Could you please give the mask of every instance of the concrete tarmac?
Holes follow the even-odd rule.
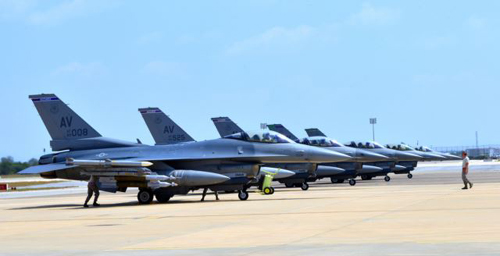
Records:
[[[414,178],[410,180],[404,175],[393,175],[390,183],[379,179],[368,181],[359,181],[353,188],[347,184],[329,184],[326,179],[317,183],[313,183],[308,191],[292,188],[279,188],[274,195],[264,196],[257,193],[251,193],[248,201],[239,201],[236,194],[220,194],[221,201],[215,201],[213,194],[209,194],[206,202],[199,202],[201,195],[197,193],[187,196],[176,196],[167,204],[138,205],[135,192],[113,194],[101,192],[101,207],[84,209],[81,205],[85,198],[85,194],[56,195],[52,196],[0,199],[0,255],[251,255],[255,254],[286,255],[500,255],[500,171],[478,171],[470,174],[470,180],[476,184],[471,190],[463,191],[459,172],[414,172]]]

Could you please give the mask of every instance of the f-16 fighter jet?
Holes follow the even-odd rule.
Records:
[[[295,175],[290,177],[276,180],[284,184],[288,187],[300,187],[304,190],[307,190],[309,186],[307,182],[310,181],[315,181],[320,178],[336,176],[338,180],[345,179],[345,170],[335,166],[327,166],[323,165],[313,166],[301,164],[272,164],[269,166],[284,168],[295,172]],[[241,131],[242,129],[238,126],[230,119],[227,117],[212,118],[212,119],[218,131],[221,136],[230,136],[228,133]],[[343,162],[341,159],[333,158],[328,161],[324,161],[330,163]],[[281,130],[274,130],[274,131],[287,136],[287,134],[283,134]],[[346,155],[345,152],[338,152],[338,153]],[[355,181],[350,184],[355,186]]]
[[[436,151],[433,150],[428,147],[424,146],[420,146],[415,148],[418,152],[424,152],[428,153],[437,154],[442,156],[446,158],[446,160],[461,160],[462,158],[458,156],[447,153],[444,153]]]
[[[139,188],[138,201],[143,204],[150,203],[154,196],[160,202],[167,202],[173,195],[186,194],[190,191],[207,187],[217,190],[239,190],[238,196],[242,200],[249,198],[246,189],[247,184],[258,175],[260,167],[267,163],[319,163],[340,155],[325,150],[313,148],[294,143],[284,136],[273,134],[268,138],[261,135],[261,142],[254,137],[260,134],[242,135],[226,138],[186,143],[150,146],[103,137],[93,128],[65,104],[54,94],[29,95],[35,105],[52,139],[51,146],[54,153],[42,156],[39,161],[40,165],[24,169],[21,173],[39,174],[45,178],[59,178],[77,180],[88,180],[90,176],[98,177],[98,186],[100,190],[111,192],[125,192],[130,186]]]
[[[195,140],[167,115],[158,108],[153,108],[140,108],[139,110],[155,141],[156,145],[163,145],[195,142]],[[293,172],[283,169],[262,166],[256,180],[263,181],[264,177],[266,173],[272,173],[274,178],[280,179],[294,175]]]
[[[318,166],[316,173],[316,177],[309,179],[320,179],[329,177],[333,183],[342,183],[346,179],[350,179],[349,182],[352,186],[356,184],[355,177],[361,173],[371,173],[383,171],[383,168],[365,164],[366,162],[386,161],[389,159],[388,157],[361,149],[347,147],[328,137],[317,128],[305,129],[309,137],[300,140],[286,128],[280,124],[273,124],[268,125],[269,129],[283,134],[289,138],[302,144],[323,148],[348,155],[352,157],[352,159],[344,162],[332,163],[324,163]],[[340,168],[342,171],[335,173],[330,173],[327,171],[333,168]]]
[[[399,143],[401,144],[388,144],[384,147],[391,149],[401,151],[408,153],[414,154],[419,156],[423,158],[419,161],[427,161],[446,160],[446,158],[445,157],[438,154],[435,154],[427,152],[418,151],[407,145],[403,143]],[[412,171],[414,170],[416,166],[416,162],[412,163],[406,163],[406,169],[402,171],[395,171],[396,174],[407,174],[407,176],[410,180],[413,176]],[[400,165],[405,165],[404,163]]]
[[[424,158],[416,154],[400,151],[395,150],[387,148],[376,142],[358,142],[352,141],[344,145],[354,148],[364,149],[368,151],[377,153],[385,156],[389,158],[389,161],[381,162],[377,162],[369,163],[370,165],[374,165],[383,168],[383,171],[374,173],[370,173],[362,174],[361,177],[364,180],[369,180],[377,176],[385,176],[384,180],[388,182],[391,178],[387,174],[391,172],[398,174],[407,174],[416,167],[418,161]],[[412,175],[408,175],[408,178],[412,178]]]

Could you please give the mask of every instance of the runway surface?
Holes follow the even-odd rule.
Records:
[[[221,201],[215,201],[213,195],[207,195],[208,201],[201,203],[199,193],[188,196],[176,196],[167,204],[138,205],[134,191],[123,194],[101,193],[101,207],[84,209],[81,205],[86,196],[82,193],[49,195],[44,196],[0,199],[0,255],[251,255],[255,254],[286,255],[500,255],[500,172],[492,169],[487,171],[476,171],[471,173],[470,178],[475,184],[472,190],[463,191],[459,171],[433,171],[415,172],[414,178],[410,180],[404,175],[392,175],[392,180],[388,183],[382,180],[360,181],[353,188],[347,184],[330,184],[326,181],[311,184],[309,191],[292,188],[280,188],[271,197],[252,192],[248,201],[239,201],[236,194],[220,194]]]

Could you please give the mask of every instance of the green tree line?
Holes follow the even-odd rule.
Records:
[[[28,167],[35,165],[37,165],[37,159],[33,158],[26,162],[14,161],[13,157],[9,156],[5,157],[1,157],[0,167],[0,175],[3,175],[14,174]]]

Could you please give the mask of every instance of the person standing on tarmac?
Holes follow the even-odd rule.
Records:
[[[473,183],[470,182],[467,177],[469,170],[469,159],[466,152],[464,150],[462,153],[463,162],[462,165],[462,179],[465,187],[461,188],[465,190],[468,189],[467,185],[469,185],[471,189],[473,187]]]
[[[93,206],[100,206],[97,202],[99,195],[99,189],[97,184],[98,178],[99,177],[91,176],[88,183],[88,195],[85,201],[84,206],[85,208],[89,208],[88,203],[91,198],[93,194],[95,194]]]
[[[204,188],[201,201],[203,202],[207,193],[208,189],[209,188]],[[214,191],[217,202],[219,200],[218,193],[218,191],[216,190]]]

